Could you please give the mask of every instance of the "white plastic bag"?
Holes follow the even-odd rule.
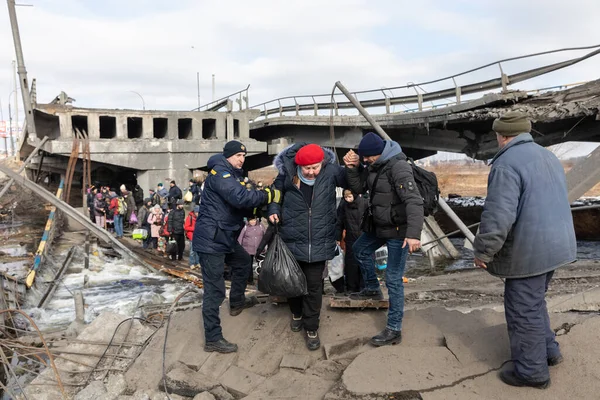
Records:
[[[334,282],[344,276],[344,253],[342,249],[337,245],[337,252],[340,253],[328,262],[328,275],[332,282]]]

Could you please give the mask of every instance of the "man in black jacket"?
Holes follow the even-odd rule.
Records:
[[[170,183],[170,187],[169,192],[167,198],[169,205],[171,209],[175,209],[176,207],[177,201],[183,198],[182,192],[180,188],[176,185],[176,183],[173,179]]]
[[[346,167],[348,184],[355,193],[364,193],[369,190],[369,207],[372,226],[363,225],[363,230],[370,230],[363,233],[354,244],[353,249],[360,265],[366,289],[349,297],[356,299],[383,299],[376,274],[373,255],[380,246],[387,245],[388,255],[388,262],[386,270],[386,284],[389,296],[389,308],[387,325],[383,331],[371,339],[371,343],[376,346],[395,344],[401,342],[401,332],[404,304],[404,296],[403,277],[407,256],[420,248],[420,239],[423,222],[423,200],[416,186],[412,170],[399,144],[393,141],[384,141],[377,135],[371,132],[364,136],[359,145],[358,150],[368,167],[363,167],[359,162],[359,156],[351,150],[343,157]]]
[[[172,260],[177,260],[181,261],[183,258],[183,254],[185,247],[185,233],[184,226],[185,220],[184,201],[181,199],[179,199],[176,204],[176,209],[172,210],[169,214],[168,223],[168,230],[172,238],[174,238],[177,243],[177,254],[171,254]]]

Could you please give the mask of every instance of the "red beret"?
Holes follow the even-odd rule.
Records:
[[[295,159],[295,163],[300,166],[304,166],[319,163],[323,161],[325,155],[323,150],[320,145],[314,144],[309,144],[302,147],[296,154]]]

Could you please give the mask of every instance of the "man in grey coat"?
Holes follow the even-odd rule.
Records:
[[[475,264],[495,276],[505,279],[504,305],[514,369],[501,372],[500,377],[504,383],[514,386],[548,387],[550,383],[549,366],[556,365],[563,360],[555,335],[550,325],[545,299],[545,294],[555,269],[576,260],[576,242],[571,212],[568,200],[566,178],[562,165],[554,154],[534,142],[530,134],[531,124],[524,113],[511,110],[492,123],[500,149],[491,162],[492,166],[489,176],[487,196],[480,227],[474,243]]]

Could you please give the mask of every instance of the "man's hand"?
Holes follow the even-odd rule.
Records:
[[[277,214],[273,214],[269,216],[269,218],[270,222],[274,224],[279,223],[279,216]]]
[[[343,158],[344,163],[346,167],[353,168],[358,166],[360,160],[358,154],[356,154],[353,150],[349,150]]]
[[[272,186],[264,189],[264,190],[267,194],[267,204],[269,204],[274,203],[281,204],[282,200],[282,195],[281,191]]]
[[[487,269],[487,267],[486,263],[476,257],[474,259],[474,263],[476,267],[484,269]]]
[[[402,248],[405,248],[408,244],[409,249],[409,253],[413,253],[421,248],[421,245],[420,240],[416,239],[409,238],[405,238]]]

